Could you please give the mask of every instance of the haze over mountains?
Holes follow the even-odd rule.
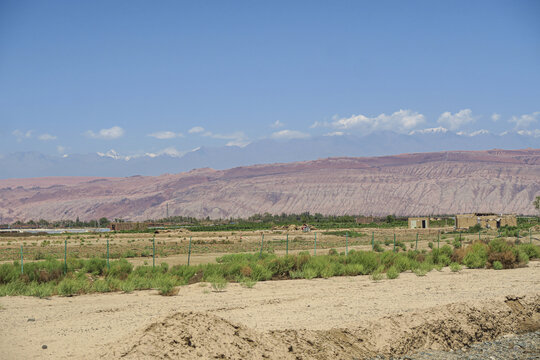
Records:
[[[150,176],[136,176],[124,178],[56,178],[0,180],[0,221],[9,222],[19,220],[96,219],[102,217],[135,220],[165,218],[167,206],[171,215],[219,218],[246,217],[256,213],[300,213],[306,211],[325,214],[408,215],[450,214],[468,212],[482,212],[534,214],[533,199],[540,194],[540,149],[521,150],[460,151],[408,154],[382,157],[332,158],[312,161],[239,167],[226,170],[200,169],[172,175]]]
[[[183,153],[176,150],[166,151],[160,155],[154,154],[129,155],[118,153],[113,150],[97,154],[70,154],[63,157],[47,155],[36,152],[23,152],[0,155],[0,178],[15,178],[57,176],[91,176],[120,177],[138,175],[158,175],[166,173],[174,173],[207,167],[220,170],[239,166],[312,160],[329,157],[358,156],[375,156],[432,151],[463,150],[481,150],[493,148],[518,149],[540,147],[540,139],[536,133],[510,132],[500,135],[483,132],[472,134],[459,134],[440,128],[412,132],[411,134],[400,134],[390,131],[378,132],[365,136],[344,135],[340,136],[323,136],[283,141],[271,139],[264,139],[253,142],[244,147],[231,146],[199,148]]]

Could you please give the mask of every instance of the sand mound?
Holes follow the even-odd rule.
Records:
[[[475,342],[490,340],[508,333],[520,333],[540,329],[540,295],[532,299],[508,297],[506,301],[494,301],[487,304],[474,304],[458,303],[417,313],[399,314],[382,318],[377,321],[360,325],[355,329],[307,330],[287,330],[258,332],[207,313],[177,313],[151,325],[130,337],[122,344],[114,346],[102,355],[111,358],[175,358],[190,359],[194,358],[251,359],[271,358],[276,359],[364,358],[380,354],[390,356],[404,355],[420,350],[430,349],[445,350],[462,348]]]
[[[189,312],[187,313],[176,313],[167,317],[161,321],[150,325],[142,331],[131,336],[125,343],[114,347],[107,353],[101,355],[107,358],[164,358],[187,359],[239,359],[262,358],[277,358],[286,355],[287,350],[273,338],[265,334],[258,333],[243,326],[237,325],[219,317],[210,314],[197,312]]]

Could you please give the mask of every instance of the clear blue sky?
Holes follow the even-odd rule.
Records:
[[[263,138],[286,138],[332,134],[363,134],[379,130],[412,131],[430,128],[444,128],[469,134],[482,128],[495,133],[520,130],[540,135],[540,1],[144,1],[1,1],[0,11],[0,154],[21,151],[38,151],[50,154],[105,152],[112,149],[124,154],[180,152],[199,146],[240,145]]]

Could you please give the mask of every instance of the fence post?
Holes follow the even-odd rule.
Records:
[[[345,253],[347,257],[348,255],[348,232],[346,232],[346,251]]]
[[[396,241],[396,235],[394,232],[393,236],[394,234],[393,245],[393,250],[395,253]]]
[[[152,240],[153,242],[153,266],[155,269],[155,235],[154,235]]]
[[[109,248],[109,240],[107,237],[107,268],[110,269],[110,262],[109,257],[110,259]]]
[[[371,241],[372,248],[372,252],[374,249],[374,233],[372,230],[372,243]]]
[[[189,267],[190,263],[191,247],[192,242],[192,238],[190,235],[188,250],[188,259],[187,264]]]
[[[64,273],[67,274],[67,238],[65,241],[65,246],[64,263]]]
[[[437,247],[439,250],[440,246],[440,231],[439,229],[438,234]]]
[[[529,228],[529,232],[530,244],[532,244],[532,237],[531,228]]]
[[[287,232],[286,239],[286,255],[288,255],[289,245],[289,235]]]
[[[479,238],[479,241],[481,241],[481,231],[480,229],[478,234]]]
[[[23,246],[22,244],[20,249],[21,261],[21,274],[25,273],[24,272],[23,253]]]
[[[262,232],[261,237],[261,245],[260,252],[260,256],[261,258],[262,254],[264,243],[264,235]]]
[[[416,246],[415,250],[417,250],[418,246],[418,236],[419,236],[417,231],[416,238]]]
[[[316,255],[317,243],[317,234],[315,231],[314,236],[315,234],[314,247],[314,255]]]
[[[518,244],[520,240],[519,235],[519,230],[520,229],[516,230],[517,234],[517,242]]]

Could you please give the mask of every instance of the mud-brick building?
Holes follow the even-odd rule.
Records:
[[[114,222],[109,224],[109,229],[112,231],[144,231],[148,229],[148,225],[146,223],[134,222]]]
[[[429,217],[410,217],[412,218],[408,218],[408,225],[409,229],[416,229],[429,228]]]
[[[516,215],[508,214],[504,215],[500,214],[471,213],[473,214],[464,214],[456,215],[456,229],[467,229],[474,226],[478,223],[482,228],[493,229],[497,229],[504,226],[517,226],[517,219]]]

